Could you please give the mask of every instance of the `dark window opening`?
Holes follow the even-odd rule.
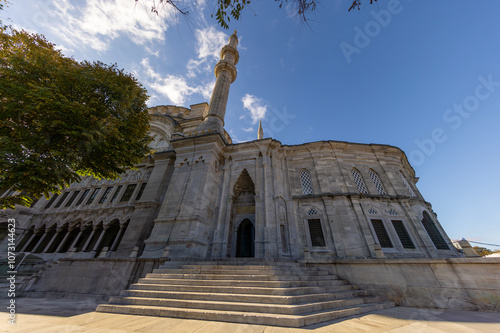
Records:
[[[91,190],[87,189],[83,192],[83,193],[81,197],[79,199],[76,204],[76,206],[78,206],[82,203],[89,192]]]
[[[120,200],[121,202],[130,200],[135,189],[137,184],[129,184],[125,190],[123,195],[122,196]]]
[[[378,239],[379,243],[382,248],[393,248],[393,244],[392,243],[385,227],[382,220],[378,220],[373,219],[375,220],[371,220],[374,230]]]
[[[311,239],[311,243],[313,247],[322,247],[326,246],[326,245],[321,225],[320,219],[309,219],[308,222],[309,230]]]
[[[449,248],[446,242],[442,236],[434,223],[426,212],[424,212],[423,215],[422,223],[432,241],[436,248],[436,249],[440,249],[449,250]]]
[[[397,220],[393,220],[392,223],[397,234],[404,248],[414,249],[415,247],[414,243],[413,242],[402,221]]]

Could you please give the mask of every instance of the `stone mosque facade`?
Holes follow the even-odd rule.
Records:
[[[264,136],[260,127],[258,140],[234,144],[224,128],[224,119],[230,85],[236,78],[236,66],[238,62],[237,37],[235,32],[221,51],[221,59],[215,67],[216,82],[210,102],[193,105],[188,108],[173,106],[150,107],[152,146],[156,152],[143,160],[136,170],[129,170],[116,180],[100,180],[88,177],[46,200],[42,198],[29,209],[20,208],[15,212],[3,212],[4,216],[15,217],[18,224],[17,251],[39,257],[45,262],[69,261],[73,264],[64,269],[66,275],[78,265],[92,271],[92,260],[112,265],[121,262],[142,262],[143,271],[151,270],[156,260],[234,258],[292,259],[443,258],[460,257],[427,201],[422,196],[416,186],[417,178],[403,151],[394,146],[375,144],[362,144],[339,141],[325,141],[288,145]],[[119,271],[132,276],[132,268]],[[50,277],[50,269],[46,268],[45,275]],[[99,289],[94,293],[106,293]]]

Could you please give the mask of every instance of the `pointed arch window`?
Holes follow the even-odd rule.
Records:
[[[410,185],[403,174],[401,170],[400,169],[399,173],[404,184],[408,191],[411,196],[415,197],[415,194]]]
[[[310,172],[306,169],[302,169],[300,172],[300,179],[302,187],[303,194],[305,195],[314,194],[313,186],[312,185]]]
[[[357,186],[359,193],[368,194],[364,181],[360,173],[357,169],[353,168],[352,171],[352,175],[355,182]]]
[[[381,182],[379,177],[377,173],[371,169],[370,168],[369,173],[371,178],[379,194],[383,195],[387,194],[386,193]]]
[[[438,249],[449,250],[449,248],[445,240],[439,231],[434,222],[430,217],[428,213],[424,211],[423,216],[422,223],[427,233],[431,239],[437,250]]]

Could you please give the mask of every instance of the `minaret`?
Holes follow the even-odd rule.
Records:
[[[216,64],[215,69],[216,82],[214,87],[209,106],[208,114],[200,125],[196,129],[197,132],[206,131],[223,133],[224,121],[229,92],[230,84],[237,78],[237,71],[235,66],[238,62],[239,58],[239,54],[237,50],[238,41],[236,29],[229,39],[228,44],[222,48],[220,54],[221,60]]]
[[[258,140],[263,139],[264,134],[263,132],[262,123],[261,125],[261,120],[259,120],[258,135]]]

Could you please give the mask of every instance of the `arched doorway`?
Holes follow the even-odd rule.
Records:
[[[227,257],[255,257],[255,186],[247,170],[243,169],[234,186],[233,191],[231,217],[229,228],[229,234],[227,253]]]
[[[236,257],[255,257],[255,229],[253,223],[249,219],[245,219],[240,223],[237,232]]]

